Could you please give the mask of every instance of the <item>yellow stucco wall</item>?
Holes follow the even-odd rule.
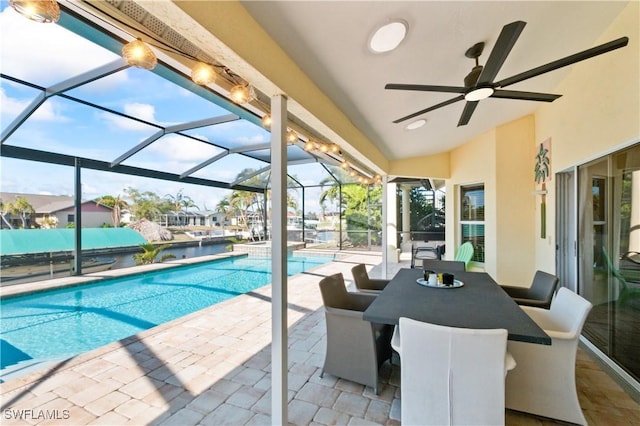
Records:
[[[447,183],[447,247],[457,247],[460,243],[459,215],[460,203],[460,187],[476,183],[485,183],[485,260],[484,269],[502,284],[517,285],[528,285],[533,275],[534,255],[534,230],[535,196],[530,193],[534,188],[533,182],[534,150],[534,116],[527,116],[491,130],[451,152],[451,176]],[[453,258],[456,250],[447,250],[447,258]]]
[[[416,157],[403,160],[393,160],[389,162],[389,169],[388,174],[392,176],[415,177],[422,178],[426,177],[440,179],[446,179],[450,177],[450,153],[447,152],[438,154],[420,157]]]
[[[534,187],[534,163],[535,151],[533,141],[535,141],[535,126],[533,116],[527,116],[496,128],[496,205],[495,209],[496,221],[496,277],[501,284],[516,285],[529,285],[533,277],[535,228],[535,206],[540,197],[530,194]]]
[[[556,173],[591,160],[640,140],[640,2],[631,2],[594,45],[604,43],[623,36],[629,37],[629,44],[623,48],[575,65],[569,75],[554,92],[561,93],[563,97],[538,109],[535,114],[535,124],[536,144],[551,137],[551,157],[552,173]],[[554,181],[548,186],[547,208],[549,236],[547,240],[535,238],[535,250],[536,268],[549,271],[555,271],[555,250],[556,238],[554,231],[556,206]],[[537,223],[536,235],[540,231]]]
[[[617,51],[576,64],[569,75],[554,92],[562,94],[562,98],[539,108],[535,114],[498,127],[470,141],[450,153],[450,178],[447,183],[447,247],[456,247],[459,243],[459,187],[468,183],[485,182],[485,197],[486,271],[503,284],[528,285],[536,269],[555,272],[555,180],[548,185],[547,206],[547,238],[540,238],[540,196],[530,194],[535,188],[533,169],[538,144],[551,137],[552,174],[580,164],[640,140],[640,14],[638,2],[631,2],[595,44],[601,44],[625,35],[630,38],[629,45]],[[454,252],[448,249],[447,257],[452,259]]]

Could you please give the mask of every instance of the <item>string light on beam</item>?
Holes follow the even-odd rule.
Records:
[[[10,0],[10,4],[17,12],[31,20],[41,23],[54,23],[58,21],[60,16],[60,9],[57,1],[53,0]]]
[[[232,101],[238,104],[243,104],[248,103],[254,100],[256,96],[253,87],[249,85],[245,84],[238,84],[230,89],[229,95]]]
[[[137,40],[132,41],[123,46],[122,51],[122,55],[123,57],[129,65],[148,70],[152,70],[157,64],[157,58],[151,49],[141,40],[137,38]]]
[[[202,62],[198,62],[192,69],[191,76],[192,79],[196,84],[205,86],[214,82],[216,78],[216,73],[214,69],[211,65]]]
[[[293,130],[289,129],[286,134],[286,139],[287,143],[292,144],[293,144],[297,142],[299,138],[298,133]]]
[[[262,126],[266,129],[270,129],[272,124],[272,118],[270,113],[267,113],[262,117],[261,122]]]

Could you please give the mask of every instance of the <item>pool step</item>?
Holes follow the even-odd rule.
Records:
[[[0,383],[4,383],[16,379],[29,373],[50,367],[72,357],[71,356],[48,359],[34,359],[24,360],[0,370]]]

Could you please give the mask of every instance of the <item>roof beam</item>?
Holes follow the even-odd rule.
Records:
[[[132,148],[112,162],[111,163],[111,168],[121,164],[124,161],[137,153],[158,139],[165,135],[165,130],[163,129],[158,131],[141,142],[137,145]]]
[[[215,156],[197,165],[183,173],[179,176],[182,178],[189,176],[199,170],[223,158],[229,154],[229,152],[227,151],[223,151]]]
[[[255,145],[230,149],[230,153],[239,153],[255,151],[266,149],[270,149],[270,143],[265,143],[261,144],[257,144]]]
[[[235,181],[229,184],[229,185],[235,189],[236,185],[249,179],[250,179],[271,169],[271,165],[270,165],[263,168],[253,172],[246,176],[243,176],[242,178]]]
[[[0,156],[10,158],[54,164],[74,167],[76,158],[80,160],[80,164],[82,168],[101,171],[118,173],[122,174],[156,179],[175,182],[227,189],[232,189],[259,193],[263,193],[265,189],[236,184],[233,189],[229,183],[201,178],[189,177],[182,178],[176,174],[130,166],[122,165],[118,165],[113,168],[109,162],[89,159],[14,146],[4,145],[0,145]]]
[[[120,58],[111,62],[73,77],[49,87],[46,89],[47,97],[62,93],[83,85],[85,85],[99,79],[123,70],[129,68],[123,58]]]
[[[39,107],[41,105],[47,100],[46,96],[44,92],[41,92],[9,125],[3,130],[1,138],[0,145],[4,143]]]
[[[144,140],[116,159],[111,163],[112,167],[120,164],[163,136],[185,130],[193,129],[206,126],[219,124],[232,121],[238,120],[240,117],[234,114],[228,114],[221,116],[215,117],[166,127]]]
[[[166,133],[176,133],[181,131],[194,129],[209,126],[226,123],[227,122],[235,121],[240,119],[239,115],[233,114],[228,114],[226,115],[204,119],[191,122],[166,127],[165,130]]]

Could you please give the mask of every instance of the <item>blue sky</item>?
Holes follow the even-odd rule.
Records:
[[[55,96],[48,99],[5,143],[9,145],[33,148],[111,162],[159,130],[157,128]],[[88,41],[55,24],[40,24],[27,20],[2,1],[0,16],[0,71],[4,74],[47,87],[104,64],[117,60],[119,56]],[[229,114],[226,110],[146,70],[130,68],[69,91],[68,95],[88,100],[107,108],[165,127],[170,125]],[[124,188],[131,186],[143,191],[150,190],[162,196],[184,190],[184,194],[193,198],[200,208],[212,209],[230,191],[88,170],[82,172],[83,198],[90,199],[103,195],[124,195]],[[19,160],[1,158],[1,191],[47,194],[73,194],[73,168]],[[127,160],[122,164],[181,173],[219,153],[219,148],[172,133],[163,137]],[[200,128],[184,132],[205,141],[229,143],[239,147],[269,142],[270,133],[244,119],[219,125]],[[2,130],[39,94],[39,90],[3,79],[0,88],[0,122]],[[231,182],[239,172],[246,168],[260,169],[267,164],[236,154],[232,154],[197,172],[193,176]],[[326,175],[318,164],[291,167],[289,172],[306,185],[316,184]],[[306,193],[306,210],[320,212],[318,204],[319,190],[308,189]]]

